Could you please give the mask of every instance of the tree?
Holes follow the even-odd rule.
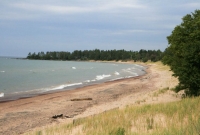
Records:
[[[27,59],[31,59],[32,57],[30,56],[32,56],[31,52],[29,52],[27,58]]]
[[[171,35],[167,37],[169,45],[164,52],[163,63],[169,65],[171,69],[174,73],[173,75],[178,78],[179,82],[179,84],[177,88],[184,88],[185,89],[185,93],[189,96],[199,96],[200,94],[200,10],[195,10],[195,12],[190,14],[188,14],[182,18],[182,23],[174,28]]]
[[[29,59],[49,60],[106,60],[110,61],[111,60],[117,60],[115,61],[122,60],[124,61],[128,60],[141,61],[145,62],[149,60],[154,61],[162,60],[161,59],[162,53],[160,50],[154,51],[156,50],[149,50],[147,51],[143,49],[140,50],[140,52],[136,51],[127,51],[123,49],[124,50],[102,50],[96,49],[94,50],[83,50],[85,51],[77,50],[73,51],[72,53],[68,52],[61,51],[61,52],[56,51],[52,52],[48,52],[44,53],[44,52],[33,53],[29,53],[27,57]]]

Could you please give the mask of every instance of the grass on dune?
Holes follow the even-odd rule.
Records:
[[[123,109],[117,109],[109,111],[96,115],[84,118],[74,120],[74,122],[69,124],[60,124],[44,128],[40,130],[36,130],[25,134],[28,135],[71,135],[69,134],[78,135],[138,135],[200,135],[200,96],[195,98],[186,98],[176,102],[167,103],[153,104],[137,106],[128,106]],[[177,82],[176,78],[170,78],[169,66],[164,66],[160,61],[155,63],[148,63],[149,65],[153,64],[156,70],[165,72],[169,75],[168,80],[159,91],[157,91],[151,96],[157,96],[164,93],[173,87]]]
[[[200,134],[200,97],[195,98],[186,98],[180,101],[163,104],[157,104],[138,106],[129,106],[124,109],[118,109],[85,118],[75,120],[74,123],[68,124],[64,124],[58,125],[43,129],[42,131],[35,131],[31,133],[27,133],[27,135],[54,135],[71,134],[75,134],[80,135],[78,134],[93,135],[196,135]]]

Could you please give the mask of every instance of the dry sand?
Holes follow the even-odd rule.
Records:
[[[39,96],[25,99],[21,99],[14,101],[0,103],[0,135],[7,135],[22,134],[31,130],[47,126],[50,126],[54,124],[71,122],[75,119],[97,114],[115,108],[122,108],[128,105],[136,104],[134,105],[143,104],[176,101],[181,99],[176,97],[169,93],[163,94],[159,96],[154,97],[152,93],[160,89],[168,87],[172,88],[179,82],[171,76],[172,74],[167,67],[162,66],[158,63],[156,64],[148,64],[147,73],[145,75],[138,77],[120,80],[94,85],[76,89],[44,95]],[[64,118],[58,119],[53,119],[52,116],[62,114],[63,114]],[[91,100],[71,101],[71,99],[89,99]],[[65,116],[70,117],[72,118],[66,118]]]

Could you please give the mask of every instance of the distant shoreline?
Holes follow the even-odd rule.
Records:
[[[41,59],[29,59],[25,57],[21,57],[9,56],[0,56],[0,58],[8,58],[12,59],[27,60],[32,60],[47,61],[66,61],[81,62],[94,62],[109,63],[118,63],[133,64],[137,64],[143,66],[145,65],[145,63],[141,61],[136,61],[136,62],[133,60],[57,60],[51,59],[47,60]]]
[[[14,56],[0,56],[0,58],[6,58],[19,59],[26,59],[26,57],[22,57]]]
[[[78,88],[83,88],[88,86],[99,85],[97,84],[112,82],[119,81],[127,79],[130,79],[128,78],[119,78],[121,79],[111,80],[102,81],[90,82],[89,84],[85,84],[73,86],[62,88],[64,89],[50,90],[45,92],[37,93],[32,93],[32,91],[28,92],[29,91],[17,93],[11,93],[5,95],[7,96],[1,97],[0,98],[0,103],[13,101],[23,99],[30,98],[42,95],[50,94],[60,92],[66,91],[80,89]],[[120,61],[98,61],[90,60],[88,61],[72,61],[75,62],[91,62],[108,63],[112,63],[129,64],[135,64],[140,65],[146,68],[147,68],[144,64],[140,63],[136,63],[132,61],[128,61],[124,62]],[[144,74],[139,76],[131,77],[129,78],[136,78],[142,76],[146,74],[146,72],[147,71],[143,70],[145,72]],[[21,60],[25,60],[27,59],[23,59]],[[54,61],[56,60],[51,60]],[[16,59],[15,57],[14,59]],[[49,61],[48,59],[47,61]],[[59,59],[58,61],[60,61]]]

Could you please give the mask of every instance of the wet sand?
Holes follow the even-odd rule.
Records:
[[[81,88],[48,94],[29,98],[6,102],[0,103],[0,135],[7,135],[22,134],[29,131],[34,129],[43,127],[64,122],[70,122],[77,118],[84,117],[91,115],[97,114],[102,112],[108,110],[118,107],[122,107],[131,104],[135,104],[135,100],[136,101],[144,97],[144,95],[149,93],[155,90],[166,87],[173,87],[176,83],[172,80],[170,71],[160,70],[156,69],[156,65],[148,65],[147,72],[145,75],[133,78],[131,78],[98,84]],[[51,117],[57,115],[58,115],[63,114],[62,119],[55,119]],[[176,100],[175,98],[170,100]],[[167,100],[163,100],[164,103]]]

